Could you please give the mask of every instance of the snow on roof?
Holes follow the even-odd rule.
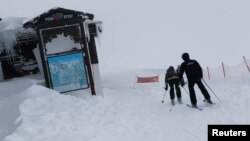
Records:
[[[94,19],[94,15],[92,14],[79,11],[68,9],[59,7],[55,7],[51,9],[32,19],[28,21],[25,24],[24,22],[24,27],[27,28],[32,26],[36,26],[37,23],[43,18],[47,16],[51,13],[55,13],[53,12],[57,11],[65,13],[70,13],[78,15],[79,17],[83,17],[83,19],[88,19],[92,20]]]
[[[19,17],[9,17],[2,19],[2,21],[0,23],[0,32],[8,30],[13,30],[19,28],[21,28],[23,26],[23,22],[25,18]]]

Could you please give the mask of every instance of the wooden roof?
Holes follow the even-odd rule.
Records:
[[[34,18],[23,24],[24,29],[25,28],[29,28],[30,27],[35,28],[39,23],[44,21],[46,17],[51,16],[56,13],[70,14],[74,14],[73,15],[80,18],[81,17],[83,19],[87,19],[92,20],[94,19],[94,15],[92,14],[79,11],[73,10],[57,7],[55,8],[53,8],[48,11],[43,13],[40,15]]]

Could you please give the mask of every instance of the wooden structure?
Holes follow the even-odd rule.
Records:
[[[92,95],[96,95],[95,87],[94,83],[93,72],[91,65],[98,63],[98,59],[97,54],[94,37],[97,35],[97,25],[93,22],[94,16],[93,14],[62,8],[57,7],[50,10],[40,15],[23,24],[24,28],[32,28],[36,30],[36,32],[39,48],[43,69],[46,85],[49,88],[55,89],[60,92],[65,92],[80,89],[90,88]],[[72,86],[76,81],[80,81],[73,88]],[[69,79],[75,82],[65,82],[70,80]],[[66,67],[73,68],[72,70]],[[78,64],[74,63],[78,61]],[[70,63],[73,66],[69,66]]]

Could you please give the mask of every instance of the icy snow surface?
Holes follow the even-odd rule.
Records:
[[[165,70],[134,70],[111,68],[109,69],[102,69],[102,82],[104,89],[104,97],[98,96],[91,96],[87,91],[76,91],[65,94],[61,94],[37,84],[41,82],[37,77],[31,78],[20,78],[4,82],[0,82],[0,97],[1,101],[0,106],[1,114],[0,123],[0,137],[6,141],[70,141],[131,141],[164,141],[168,140],[183,141],[207,141],[207,128],[208,124],[250,124],[250,94],[250,75],[246,74],[242,76],[212,80],[205,80],[214,91],[223,103],[220,103],[216,97],[210,92],[212,99],[216,104],[212,106],[207,105],[202,102],[203,98],[199,90],[196,91],[199,106],[205,110],[200,111],[186,107],[185,105],[190,102],[189,97],[182,88],[183,104],[177,104],[170,112],[170,106],[169,93],[168,91],[164,103],[161,102],[164,94],[163,83]],[[140,84],[136,84],[134,89],[132,88],[134,83],[135,77],[137,73],[142,74],[160,74],[160,83]]]

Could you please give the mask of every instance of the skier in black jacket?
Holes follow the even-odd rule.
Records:
[[[181,64],[180,71],[180,78],[183,78],[184,71],[185,72],[188,80],[188,86],[190,94],[190,97],[191,103],[193,107],[197,107],[197,101],[195,92],[194,87],[195,84],[197,84],[207,102],[208,103],[212,104],[212,101],[210,100],[210,96],[208,92],[204,86],[201,80],[203,78],[203,74],[202,69],[198,62],[195,60],[191,60],[188,53],[183,53],[182,55],[182,59],[185,61]],[[183,84],[182,87],[184,86]]]

